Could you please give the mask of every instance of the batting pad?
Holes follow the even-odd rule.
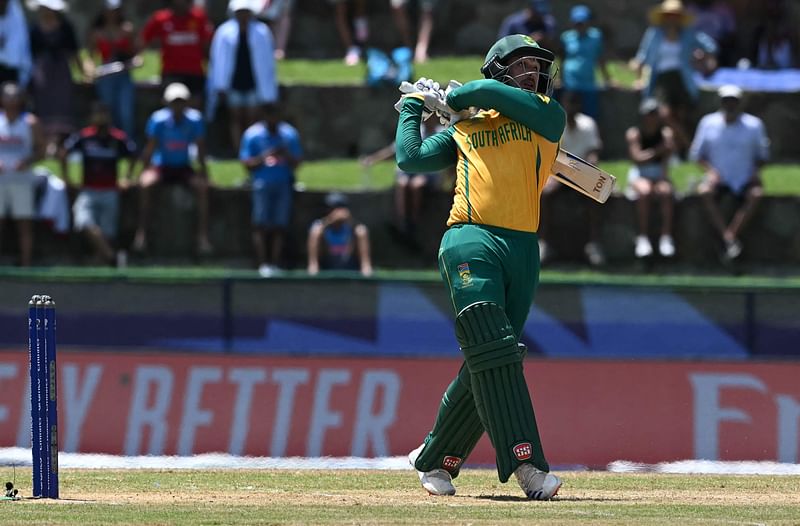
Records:
[[[470,386],[470,374],[466,366],[462,365],[458,375],[448,387],[442,399],[433,429],[425,439],[425,446],[417,458],[415,468],[420,471],[429,471],[440,468],[448,471],[453,478],[457,477],[461,467],[478,442],[484,431],[483,425],[476,409]]]
[[[516,338],[509,321],[503,310],[496,303],[488,302],[478,302],[465,308],[456,316],[456,337],[465,356],[470,372],[473,373],[500,366],[520,362],[521,358],[517,348]]]
[[[548,472],[549,468],[541,447],[541,443],[532,405],[520,363],[506,365],[472,374],[473,394],[477,410],[495,449],[498,475],[501,482],[506,482],[521,462],[530,462],[539,470]]]
[[[494,303],[482,302],[468,306],[458,315],[456,321],[456,334],[466,358],[466,364],[470,372],[470,384],[477,411],[495,449],[498,475],[501,482],[506,482],[520,463],[529,462],[541,471],[550,471],[542,450],[532,404],[522,369],[521,353],[518,349],[511,325],[502,309]]]

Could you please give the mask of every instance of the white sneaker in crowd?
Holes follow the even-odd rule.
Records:
[[[347,52],[344,60],[346,65],[351,66],[358,65],[360,58],[360,51],[359,47],[355,46],[351,46]]]
[[[640,235],[636,237],[635,252],[635,256],[638,258],[642,258],[647,257],[652,255],[653,249],[651,244],[647,236]]]
[[[414,468],[417,472],[421,483],[424,489],[430,494],[436,496],[451,496],[455,494],[456,490],[452,483],[452,478],[449,472],[443,469],[436,469],[425,472],[420,471]],[[424,447],[424,443],[408,454],[408,460],[413,468],[417,458]]]
[[[560,478],[550,473],[546,473],[537,469],[531,464],[526,463],[521,465],[515,470],[514,474],[520,486],[528,498],[535,500],[549,500],[556,495],[561,486],[562,482]]]
[[[662,256],[667,257],[672,257],[675,253],[675,249],[674,242],[671,236],[667,235],[661,235],[659,242],[659,252]]]
[[[116,251],[115,261],[117,269],[123,269],[127,267],[128,263],[128,257],[127,252],[123,250]]]
[[[593,266],[601,266],[605,264],[605,256],[600,246],[595,242],[590,242],[585,245],[584,251],[590,264]]]
[[[733,240],[725,242],[725,256],[728,260],[732,260],[737,258],[741,254],[742,250],[742,245],[737,239],[733,239]]]
[[[264,278],[268,278],[274,276],[276,272],[276,268],[270,265],[263,264],[259,266],[258,271],[259,275]]]

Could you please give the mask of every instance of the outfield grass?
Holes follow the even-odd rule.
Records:
[[[308,189],[323,190],[335,188],[355,190],[367,186],[378,189],[388,188],[393,184],[395,165],[391,160],[375,164],[367,174],[356,160],[339,160],[308,162],[301,166],[298,173],[298,178]],[[800,165],[792,164],[774,164],[766,167],[763,172],[765,192],[771,195],[800,195]],[[671,175],[676,187],[676,191],[680,193],[690,192],[702,178],[702,173],[696,163],[684,162],[673,167]],[[599,163],[601,167],[618,178],[617,189],[623,190],[627,182],[627,173],[631,165],[629,161],[608,161]],[[215,175],[222,185],[231,173],[235,176],[235,170],[229,166],[217,165]]]
[[[499,485],[494,471],[468,469],[457,479],[458,493],[455,497],[430,497],[421,489],[415,475],[409,471],[169,471],[61,470],[61,501],[28,500],[0,503],[3,524],[173,524],[177,525],[216,524],[500,524],[673,524],[796,524],[800,513],[800,477],[671,475],[586,473],[564,473],[565,482],[556,501],[546,502],[526,501],[515,482]]]
[[[277,71],[279,82],[283,85],[359,85],[364,83],[366,76],[366,67],[363,61],[358,65],[350,67],[345,65],[341,59],[320,60],[292,59],[277,62]],[[426,63],[415,66],[414,75],[446,80],[457,79],[464,81],[480,78],[479,68],[483,61],[483,56],[459,56],[457,57],[433,57]],[[143,66],[133,71],[133,79],[138,82],[158,82],[160,74],[160,58],[157,51],[147,51],[142,55],[144,60]]]
[[[278,81],[283,85],[362,85],[366,77],[366,67],[363,61],[355,66],[346,66],[341,58],[325,60],[291,59],[277,62]],[[485,57],[477,55],[468,55],[464,56],[434,56],[423,64],[414,64],[414,77],[424,76],[445,82],[451,79],[457,79],[464,82],[482,77],[479,71]],[[150,50],[143,54],[144,64],[133,72],[134,79],[139,82],[159,82],[160,60],[158,52]],[[609,70],[615,84],[621,87],[632,88],[635,77],[634,72],[629,69],[625,61],[609,61]]]
[[[393,161],[386,161],[375,164],[368,171],[356,159],[328,159],[330,160],[307,161],[300,166],[296,179],[306,190],[321,191],[336,189],[350,191],[387,189],[392,186],[395,176],[395,165]],[[766,193],[770,195],[800,195],[800,164],[774,164],[766,167],[763,172],[763,176]],[[217,160],[209,163],[210,177],[214,185],[221,187],[235,187],[245,185],[248,181],[247,175],[237,160]],[[689,192],[701,177],[701,172],[695,163],[681,163],[673,168],[672,177],[679,193]],[[599,163],[602,168],[618,177],[618,189],[624,189],[627,179],[627,172],[631,164],[627,161],[609,161]],[[73,165],[70,170],[71,179],[75,184],[79,184],[80,170],[77,165]],[[43,165],[59,174],[59,169],[56,161],[45,161]]]

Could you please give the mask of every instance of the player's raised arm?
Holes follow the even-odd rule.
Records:
[[[431,135],[423,141],[421,137],[420,124],[425,102],[423,96],[418,97],[412,94],[404,97],[400,111],[396,134],[396,159],[399,169],[409,173],[422,173],[439,171],[453,165],[457,159],[455,142],[452,137],[452,130],[447,130]]]

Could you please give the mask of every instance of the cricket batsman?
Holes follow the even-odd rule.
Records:
[[[525,349],[519,340],[534,297],[540,266],[537,234],[540,212],[540,197],[559,148],[559,142],[565,126],[565,112],[551,96],[555,71],[554,54],[523,34],[501,38],[490,48],[481,71],[486,79],[470,82],[446,94],[424,78],[415,84],[416,91],[403,95],[396,135],[396,156],[399,169],[408,172],[433,172],[455,164],[457,177],[454,199],[438,256],[439,270],[448,289],[455,313],[455,333],[465,361],[443,396],[434,426],[420,447],[408,454],[425,490],[434,495],[455,495],[452,481],[485,430],[495,450],[499,480],[505,484],[513,473],[528,498],[546,501],[556,494],[562,482],[548,470],[522,365]],[[454,113],[474,108],[487,108],[422,141],[420,134],[422,112],[431,113],[434,99],[440,104],[445,102]]]

